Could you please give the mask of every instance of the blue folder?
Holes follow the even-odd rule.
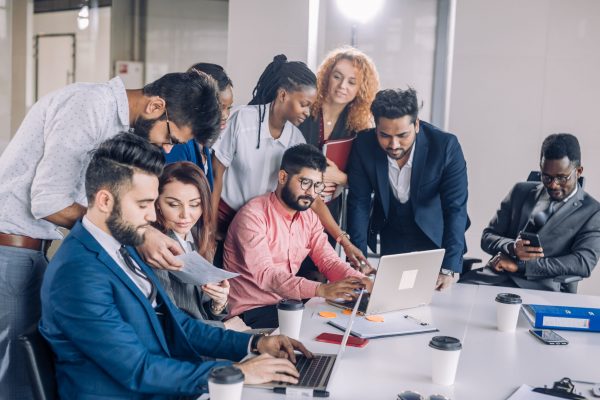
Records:
[[[571,307],[547,305],[526,304],[521,307],[523,312],[533,327],[540,329],[571,330],[600,332],[600,309],[594,308]]]

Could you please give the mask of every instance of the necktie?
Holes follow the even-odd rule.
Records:
[[[133,272],[137,276],[149,283],[150,287],[150,293],[148,299],[152,305],[156,299],[157,291],[155,286],[150,278],[146,274],[138,265],[134,263],[132,258],[129,252],[125,246],[121,246],[119,252],[129,270]]]

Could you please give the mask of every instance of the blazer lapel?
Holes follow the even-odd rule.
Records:
[[[429,144],[426,135],[422,132],[417,134],[415,141],[415,150],[412,164],[410,186],[411,184],[411,202],[414,211],[418,202],[418,196],[420,189],[420,184],[423,170],[424,170],[428,152]]]
[[[569,216],[580,208],[583,204],[584,192],[582,188],[578,186],[577,193],[557,210],[548,220],[546,224],[542,227],[538,233],[541,234],[544,232],[548,231],[548,232],[561,225],[562,222]]]
[[[95,252],[99,261],[103,264],[114,274],[119,278],[122,282],[142,304],[151,322],[152,326],[161,345],[167,354],[170,354],[166,341],[163,330],[157,317],[155,311],[148,300],[127,274],[121,268],[87,230],[78,222],[71,232],[80,240],[83,245],[91,251]],[[156,281],[152,282],[156,285]],[[136,260],[140,266],[139,262]]]
[[[527,192],[522,204],[520,217],[519,221],[518,230],[519,231],[523,229],[527,223],[536,204],[541,195],[542,191],[544,190],[544,186],[541,184],[534,187],[528,192]]]
[[[388,218],[389,206],[389,187],[388,164],[387,154],[380,148],[378,143],[376,137],[374,137],[376,143],[375,144],[377,147],[377,151],[379,155],[375,157],[375,165],[378,189],[381,198],[380,198],[385,217]]]

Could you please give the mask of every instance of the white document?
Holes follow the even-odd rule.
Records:
[[[196,252],[191,252],[176,257],[182,261],[184,265],[182,269],[178,271],[169,271],[183,282],[186,283],[196,285],[203,285],[209,283],[218,283],[226,279],[231,279],[236,277],[240,274],[229,272],[214,266]]]
[[[439,331],[434,327],[402,312],[392,312],[383,314],[384,322],[375,322],[367,320],[364,316],[357,316],[352,327],[351,334],[363,338],[371,338],[406,335]],[[339,313],[335,319],[328,321],[329,324],[341,330],[345,330],[349,321],[349,316]]]
[[[552,396],[545,394],[534,392],[532,391],[533,387],[523,384],[520,388],[511,395],[507,400],[536,400],[557,399],[557,397]]]

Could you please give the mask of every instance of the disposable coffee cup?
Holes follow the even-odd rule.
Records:
[[[241,400],[244,380],[244,375],[240,369],[232,366],[228,366],[226,367],[218,367],[211,370],[208,382],[210,398],[212,400]]]
[[[302,301],[294,300],[281,300],[277,305],[279,325],[280,334],[287,336],[294,339],[299,339],[303,311],[304,309],[304,304]]]
[[[442,385],[450,385],[454,384],[456,374],[462,345],[459,339],[447,336],[435,336],[430,341],[429,346],[432,350],[432,381],[437,384]]]
[[[496,296],[495,300],[497,305],[497,330],[505,332],[515,332],[522,301],[521,297],[519,295],[511,293],[501,293]]]

